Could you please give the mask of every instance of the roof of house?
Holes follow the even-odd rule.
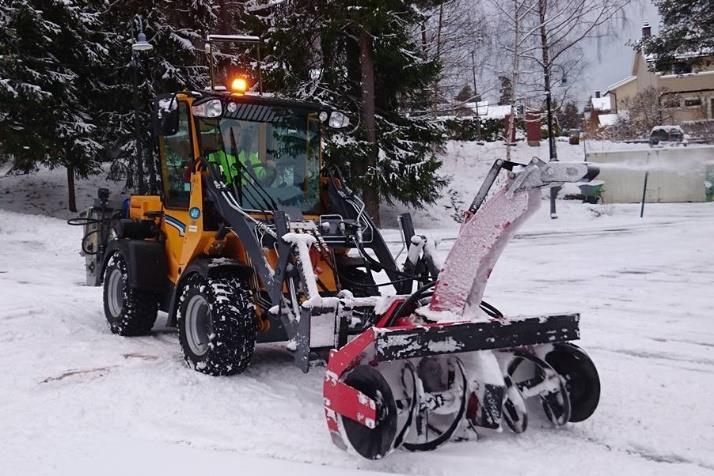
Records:
[[[637,79],[637,77],[633,75],[624,78],[608,86],[607,91],[605,92],[610,92],[633,81]]]
[[[600,125],[601,126],[605,127],[606,126],[612,126],[616,124],[618,120],[618,114],[602,114],[598,115],[598,121]]]
[[[486,101],[482,101],[477,103],[478,115],[483,118],[490,119],[502,119],[511,113],[511,105],[491,105]]]

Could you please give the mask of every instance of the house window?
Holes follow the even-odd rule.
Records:
[[[680,106],[680,98],[677,96],[665,96],[663,100],[663,106],[666,108],[679,108]]]
[[[684,103],[685,107],[698,107],[702,106],[702,99],[698,97],[693,97],[689,98],[685,98]]]
[[[692,65],[688,63],[674,63],[673,66],[673,74],[687,74],[692,73]]]

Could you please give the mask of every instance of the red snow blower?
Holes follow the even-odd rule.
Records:
[[[538,399],[547,418],[554,426],[583,421],[593,414],[599,402],[600,386],[597,370],[587,354],[569,341],[579,339],[579,314],[560,314],[513,318],[505,316],[482,300],[487,280],[506,243],[522,223],[540,206],[540,187],[566,182],[589,181],[597,175],[598,169],[585,163],[545,163],[535,158],[527,167],[501,160],[496,161],[470,207],[457,239],[436,280],[408,296],[393,296],[376,323],[341,348],[331,351],[323,391],[327,424],[336,445],[370,459],[382,458],[400,446],[413,451],[431,450],[452,439],[466,437],[479,428],[499,429],[503,422],[515,433],[525,432],[528,422],[526,400]],[[509,170],[506,185],[485,201],[500,171]]]

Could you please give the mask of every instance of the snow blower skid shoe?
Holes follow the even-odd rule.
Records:
[[[598,373],[588,355],[569,341],[579,339],[579,314],[559,314],[514,318],[506,317],[482,300],[487,280],[506,243],[518,228],[540,206],[540,187],[568,182],[589,181],[597,175],[597,169],[585,163],[545,163],[535,159],[516,173],[513,169],[522,165],[499,160],[495,163],[469,209],[465,221],[436,281],[407,296],[397,296],[374,325],[337,350],[331,351],[323,390],[327,424],[336,445],[370,459],[382,458],[400,446],[411,451],[431,450],[478,428],[500,429],[504,422],[515,433],[525,432],[528,422],[526,400],[538,399],[548,420],[555,426],[581,421],[591,416],[598,404],[600,389]],[[490,189],[502,169],[510,171],[506,185],[486,200]]]

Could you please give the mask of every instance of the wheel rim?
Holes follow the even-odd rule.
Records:
[[[514,358],[508,366],[508,376],[516,386],[524,398],[540,398],[545,415],[554,426],[562,426],[570,420],[571,408],[569,396],[565,386],[565,379],[561,376],[546,362],[531,354],[523,353],[516,353]],[[514,375],[520,364],[527,361],[533,365],[533,377],[528,376],[525,380],[515,378]]]
[[[410,432],[405,435],[403,446],[410,451],[432,451],[450,440],[453,435],[458,429],[464,417],[466,411],[468,398],[468,382],[464,368],[460,359],[453,357],[443,359],[431,357],[427,357],[421,360],[417,372],[417,377],[421,382],[421,389],[426,392],[436,392],[445,391],[453,394],[454,402],[452,411],[441,413],[436,410],[421,409],[415,411],[415,419]],[[433,372],[439,373],[448,378],[439,382]],[[423,394],[419,396],[419,400],[425,401],[427,396]]]
[[[210,307],[204,296],[196,295],[189,300],[186,310],[186,339],[190,349],[196,356],[201,356],[208,352],[210,336],[213,332],[211,318]]]
[[[115,318],[120,317],[123,307],[123,279],[121,271],[118,269],[113,269],[109,277],[108,288],[108,305],[111,316]]]

